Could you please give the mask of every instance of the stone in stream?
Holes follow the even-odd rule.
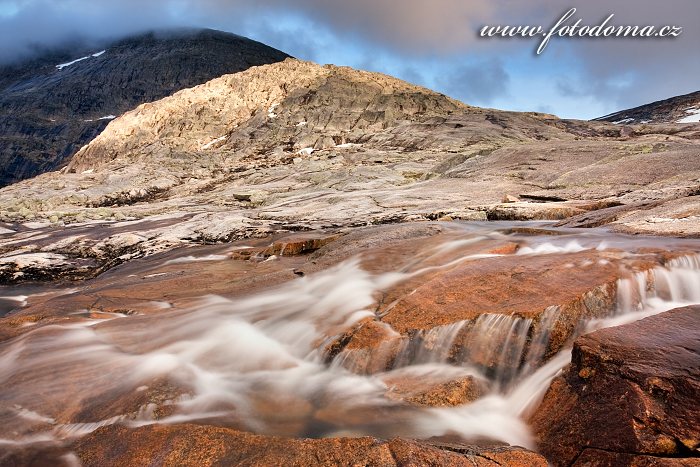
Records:
[[[401,400],[413,405],[430,407],[455,406],[470,403],[487,394],[489,389],[487,381],[468,375],[435,382],[417,377],[406,376],[402,377],[389,377],[384,380],[388,387],[387,397]]]
[[[666,465],[700,465],[698,450],[700,446],[700,306],[688,306],[650,317],[628,325],[603,329],[579,338],[575,341],[571,367],[553,382],[542,404],[532,418],[532,424],[538,435],[540,450],[556,465],[569,465],[576,460],[576,466],[631,465],[637,466]],[[606,461],[602,461],[597,451],[605,451]]]
[[[312,232],[302,233],[286,236],[274,242],[266,249],[261,253],[265,256],[277,255],[284,256],[290,256],[313,252],[317,250],[340,237],[340,234],[328,234]]]

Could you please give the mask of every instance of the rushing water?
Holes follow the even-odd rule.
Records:
[[[194,421],[237,427],[257,432],[301,436],[360,435],[427,437],[450,435],[468,439],[489,438],[533,448],[532,438],[523,419],[537,406],[553,377],[571,360],[569,348],[544,359],[550,332],[562,311],[553,303],[537,321],[515,315],[487,313],[473,321],[461,321],[415,333],[410,339],[381,323],[391,347],[372,351],[390,370],[367,372],[367,350],[344,350],[329,360],[326,346],[362,319],[375,316],[376,293],[424,273],[465,261],[478,261],[493,255],[454,255],[441,264],[372,274],[362,269],[356,258],[319,273],[302,277],[265,292],[236,300],[215,296],[201,297],[194,306],[143,316],[128,316],[38,327],[0,345],[0,443],[15,444],[60,440],[83,435],[103,425],[122,422],[134,425]],[[617,281],[617,302],[605,318],[580,323],[580,332],[622,324],[689,303],[700,303],[700,257],[688,255]],[[468,376],[484,381],[491,388],[489,394],[472,403],[454,407],[424,408],[411,406],[387,396],[388,381],[401,376],[441,382]],[[591,235],[533,239],[517,253],[523,257],[598,249],[627,247],[631,239]],[[437,246],[433,253],[442,255],[492,232],[482,225],[467,237]],[[17,292],[5,301],[22,302],[28,299]],[[222,261],[225,256],[207,255],[201,261]],[[199,260],[188,256],[169,265]],[[487,368],[480,363],[486,360],[496,363]]]

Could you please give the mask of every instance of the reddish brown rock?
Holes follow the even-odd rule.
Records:
[[[489,220],[559,220],[568,218],[586,212],[585,206],[582,206],[576,203],[564,202],[535,203],[527,202],[521,202],[517,199],[512,201],[504,201],[505,204],[496,205],[487,208],[486,215]]]
[[[369,437],[353,438],[297,439],[262,436],[219,427],[186,424],[182,425],[155,425],[132,429],[121,426],[112,426],[101,428],[75,443],[73,450],[84,466],[139,465],[171,465],[188,466],[219,465],[264,466],[276,465],[283,466],[354,466],[358,465],[377,466],[419,466],[434,465],[495,467],[499,465],[528,466],[546,466],[546,461],[539,455],[520,448],[486,448],[466,447],[443,449],[423,442],[401,439],[384,441]]]
[[[473,402],[487,393],[488,387],[486,383],[472,376],[467,376],[440,382],[432,382],[406,376],[384,379],[389,389],[387,396],[394,399],[402,400],[410,404],[420,406],[455,406]]]
[[[390,369],[391,364],[408,340],[394,331],[387,325],[376,320],[370,318],[362,321],[356,326],[334,341],[326,349],[326,353],[329,359],[340,355],[344,367],[356,373],[363,374],[370,374],[384,371]]]
[[[585,449],[573,465],[573,467],[696,467],[700,466],[700,458],[665,458],[652,456],[617,453],[605,451],[597,449]]]
[[[505,244],[491,249],[486,253],[493,254],[506,255],[510,254],[514,254],[520,247],[519,243],[509,242]]]
[[[532,421],[543,453],[557,465],[570,465],[587,447],[617,453],[644,454],[656,457],[696,457],[700,443],[700,307],[693,306],[673,310],[628,325],[604,329],[581,337],[575,342],[570,369],[554,381]]]
[[[262,254],[266,256],[276,255],[283,256],[292,256],[312,252],[317,250],[340,237],[340,234],[326,234],[322,232],[305,232],[284,237],[272,243]]]
[[[390,305],[380,309],[381,320],[403,335],[413,335],[418,330],[428,330],[465,320],[463,328],[457,337],[450,358],[470,344],[471,332],[478,318],[486,314],[500,315],[532,321],[532,336],[537,332],[546,319],[545,312],[555,305],[559,310],[552,324],[547,346],[542,353],[546,359],[563,347],[577,330],[581,320],[605,316],[615,307],[617,280],[625,274],[623,270],[642,270],[652,267],[655,262],[636,259],[631,262],[616,258],[614,253],[588,250],[583,252],[554,255],[528,256],[526,260],[521,256],[509,255],[468,262],[421,277],[412,290],[406,290],[404,283],[388,292],[384,302]],[[473,346],[469,358],[474,363],[493,369],[503,354],[492,351],[494,347]],[[520,363],[520,352],[514,352],[511,361],[499,362],[517,368]],[[494,339],[507,339],[511,335],[498,331]],[[526,352],[532,341],[524,343]]]

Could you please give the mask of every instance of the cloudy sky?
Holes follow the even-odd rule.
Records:
[[[570,118],[590,118],[671,96],[700,90],[700,0],[588,0],[577,3],[566,0],[187,0],[0,0],[0,63],[26,56],[37,45],[51,45],[74,37],[111,38],[149,29],[176,26],[206,27],[233,32],[264,42],[301,59],[349,66],[387,73],[437,90],[474,105],[514,110],[543,111]],[[596,26],[613,13],[612,25],[682,26],[682,34],[674,39],[644,38],[573,39],[554,37],[541,55],[535,53],[541,38],[480,39],[478,32],[483,25],[542,26],[546,31],[572,6],[578,10],[570,22],[581,18],[581,25]]]

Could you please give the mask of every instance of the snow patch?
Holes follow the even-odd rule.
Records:
[[[307,122],[305,121],[301,121],[296,124],[297,128],[298,127],[306,126],[307,124]]]
[[[114,115],[105,115],[107,116],[103,116],[96,119],[86,119],[83,121],[87,122],[90,122],[104,120],[112,120],[116,118],[118,118]]]
[[[297,154],[302,155],[311,155],[314,151],[313,147],[307,147],[298,151]]]
[[[633,118],[626,118],[624,119],[612,122],[614,124],[622,124],[631,123],[635,121],[635,119]]]
[[[700,109],[694,107],[686,110],[686,113],[690,114],[690,115],[678,120],[677,123],[699,123],[700,121]]]
[[[276,117],[277,116],[274,112],[274,109],[280,104],[275,103],[270,106],[268,110],[268,117],[271,118],[271,119]]]
[[[107,50],[102,50],[102,51],[86,56],[79,58],[75,60],[57,65],[56,66],[57,69],[60,70],[67,67],[84,60],[88,59],[92,57],[98,57],[105,53],[106,51]]]
[[[57,69],[61,70],[66,67],[70,66],[74,64],[87,59],[91,57],[90,56],[86,56],[77,59],[70,62],[65,63],[57,65],[56,66]]]

